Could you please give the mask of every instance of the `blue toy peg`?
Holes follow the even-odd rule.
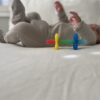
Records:
[[[73,41],[74,41],[73,45],[73,49],[76,50],[78,50],[79,39],[78,34],[76,31],[73,36]]]

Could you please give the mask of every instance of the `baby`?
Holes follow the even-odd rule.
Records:
[[[50,39],[54,39],[55,32],[56,33],[58,33],[61,40],[64,39],[73,39],[73,35],[76,30],[84,40],[85,38],[88,42],[87,41],[87,45],[92,45],[97,43],[100,42],[100,38],[97,37],[100,37],[99,32],[100,34],[99,28],[100,30],[99,26],[95,25],[90,25],[90,26],[83,22],[76,12],[70,12],[70,14],[72,15],[69,21],[68,18],[61,3],[59,1],[55,1],[54,6],[56,10],[58,16],[59,22],[54,25],[49,25],[46,21],[42,20],[39,14],[35,12],[29,13],[26,17],[25,13],[25,9],[23,5],[20,0],[13,0],[12,7],[13,16],[12,17],[12,22],[14,25],[14,27],[5,34],[4,38],[5,42],[15,44],[19,42],[22,42],[23,46],[30,47],[40,47],[53,46],[51,45],[46,44],[46,40]]]

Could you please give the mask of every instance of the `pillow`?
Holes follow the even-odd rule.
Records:
[[[100,5],[100,0],[59,0],[63,5],[65,9],[67,15],[69,16],[69,11],[72,11],[70,10],[78,12],[81,18],[87,23],[93,23],[100,24],[100,11],[99,13]],[[50,24],[55,24],[58,20],[58,19],[56,15],[53,3],[54,3],[54,0],[41,0],[43,1],[39,0],[21,0],[25,7],[26,11],[26,13],[34,11],[39,13],[41,15],[42,19],[46,21]]]

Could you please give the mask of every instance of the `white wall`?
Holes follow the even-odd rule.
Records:
[[[9,27],[9,17],[7,16],[0,16],[0,29],[1,29],[5,32],[7,32]]]
[[[100,24],[100,0],[58,0],[61,1],[65,8],[67,14],[70,10],[74,10],[78,12],[82,18],[84,20],[88,23],[96,23]],[[23,4],[25,5],[26,11],[26,12],[35,11],[39,12],[44,20],[45,20],[52,24],[53,22],[54,24],[57,20],[57,18],[54,10],[53,3],[56,0],[22,0]]]
[[[69,15],[69,11],[74,10],[72,11],[77,11],[83,20],[88,23],[95,23],[100,24],[100,0],[60,0],[58,1],[62,2],[63,5],[67,14]],[[26,13],[29,12],[35,11],[39,13],[40,13],[40,14],[42,18],[42,19],[46,20],[49,24],[53,24],[57,22],[57,20],[58,22],[57,17],[55,13],[54,4],[53,4],[55,0],[21,0],[23,3],[25,7],[26,11]],[[10,29],[13,25],[10,23]]]

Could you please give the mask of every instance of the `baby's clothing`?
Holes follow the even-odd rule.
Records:
[[[24,46],[31,47],[39,47],[50,46],[52,45],[47,45],[46,42],[48,39],[54,39],[55,33],[58,33],[60,38],[60,40],[67,40],[71,39],[71,40],[73,39],[74,31],[70,23],[66,23],[60,22],[56,24],[53,26],[49,26],[48,23],[42,20],[32,20],[31,23],[23,22],[21,22],[15,25],[15,27],[6,34],[4,38],[6,42],[10,43],[14,43],[14,44],[20,41],[21,41]],[[82,37],[80,38],[87,40],[87,45],[97,44],[96,43],[96,37],[95,33],[91,30],[89,26],[83,22],[82,23],[81,21],[80,26],[77,30],[78,34]]]

